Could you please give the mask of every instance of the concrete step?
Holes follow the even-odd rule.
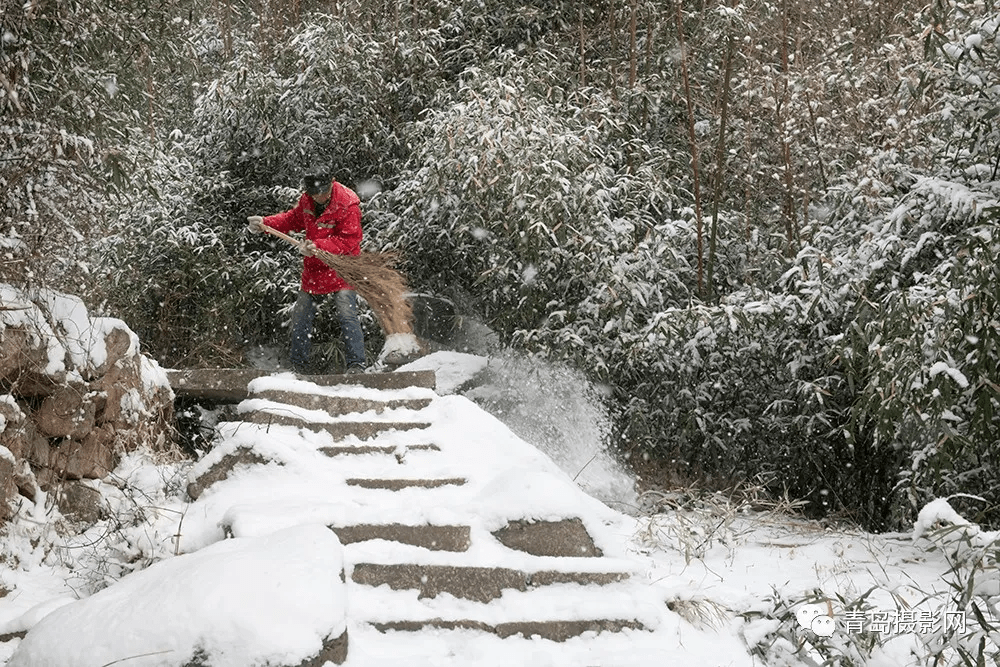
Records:
[[[428,428],[430,424],[426,422],[400,421],[356,421],[340,420],[325,422],[308,421],[301,418],[293,412],[285,414],[261,410],[257,410],[240,415],[245,422],[263,425],[287,425],[299,427],[315,432],[327,432],[336,440],[341,440],[350,436],[355,436],[361,440],[371,439],[382,433],[394,430],[399,431]]]
[[[248,397],[247,384],[258,378],[277,374],[277,372],[254,369],[171,369],[166,371],[168,380],[176,395],[221,402],[238,402]],[[340,374],[307,376],[301,375],[295,377],[321,386],[356,385],[376,389],[400,389],[410,387],[436,388],[436,377],[433,370],[345,375]]]
[[[411,488],[425,488],[429,489],[447,486],[461,486],[466,484],[467,480],[463,478],[411,479],[397,478],[385,479],[363,478],[351,478],[346,480],[347,485],[371,489],[382,489],[392,491],[399,491]]]
[[[383,454],[396,455],[397,459],[403,458],[408,451],[440,451],[440,448],[434,444],[416,444],[412,445],[399,446],[387,445],[358,445],[354,446],[348,445],[319,447],[318,451],[330,457],[349,455]]]
[[[420,620],[406,620],[372,623],[371,626],[384,633],[390,631],[416,632],[429,629],[440,630],[474,630],[496,635],[501,638],[521,636],[527,639],[538,637],[556,642],[563,642],[586,633],[619,632],[626,629],[639,630],[645,629],[642,623],[633,619],[605,619],[597,618],[584,620],[516,621],[493,623],[469,619],[446,620],[439,618]]]
[[[420,410],[430,405],[432,398],[414,398],[381,400],[344,396],[333,396],[278,390],[266,390],[254,393],[253,397],[314,410],[322,410],[334,416],[368,412],[380,413],[387,409],[401,409]]]
[[[456,630],[489,633],[502,638],[520,636],[527,638],[539,637],[559,642],[587,633],[642,631],[656,628],[661,621],[665,600],[656,588],[623,572],[604,572],[605,578],[597,582],[567,583],[544,581],[543,573],[512,572],[504,570],[483,586],[478,596],[463,595],[459,601],[450,595],[430,596],[420,589],[396,588],[390,585],[371,586],[357,583],[353,576],[348,582],[348,595],[365,613],[358,620],[378,631],[415,632],[428,631],[440,639],[442,631]],[[591,579],[602,574],[593,572],[561,572],[558,579],[587,577]],[[437,583],[429,572],[414,571],[413,575],[427,580],[425,586]],[[473,574],[467,569],[460,574],[475,583],[489,576]],[[535,585],[519,586],[520,576],[530,577]],[[496,584],[497,576],[506,580]],[[510,588],[501,584],[514,583]]]
[[[596,545],[580,519],[575,517],[556,521],[513,521],[492,534],[500,543],[509,548],[537,556],[560,557],[599,557],[604,554]]]
[[[526,591],[533,588],[558,584],[605,585],[626,580],[631,576],[626,572],[570,571],[551,570],[530,572],[511,568],[407,563],[379,563],[361,562],[354,565],[351,578],[354,583],[373,587],[386,586],[394,590],[417,590],[419,598],[433,598],[442,593],[448,593],[455,597],[485,603],[501,598],[505,590],[516,591]]]
[[[188,495],[193,499],[197,499],[204,491],[217,482],[227,479],[237,466],[250,467],[269,464],[270,460],[247,448],[240,448],[235,451],[224,456],[207,470],[196,478],[189,481],[187,488]]]
[[[348,526],[330,526],[344,545],[373,540],[383,540],[401,543],[436,551],[466,552],[471,544],[470,526],[442,525],[362,524]]]

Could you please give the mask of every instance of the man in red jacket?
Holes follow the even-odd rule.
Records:
[[[299,373],[305,373],[308,367],[314,319],[319,303],[332,292],[345,348],[346,373],[352,374],[365,372],[364,338],[358,317],[357,297],[353,287],[348,284],[331,268],[314,255],[317,249],[335,254],[359,255],[362,236],[360,200],[354,192],[334,180],[328,171],[314,170],[304,177],[304,191],[294,209],[268,217],[248,216],[248,228],[253,232],[260,232],[262,224],[282,232],[305,231],[305,238],[298,248],[304,256],[301,286],[292,314],[290,359],[293,369]]]

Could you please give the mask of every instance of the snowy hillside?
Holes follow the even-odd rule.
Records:
[[[934,526],[964,523],[942,500],[927,509],[913,534],[876,535],[799,520],[760,499],[690,494],[645,494],[650,513],[630,517],[586,495],[552,459],[463,396],[446,394],[483,368],[483,358],[438,352],[419,363],[441,371],[438,392],[417,388],[390,392],[360,387],[319,387],[280,375],[256,381],[256,392],[311,393],[374,401],[421,399],[425,406],[360,415],[376,421],[412,420],[425,428],[384,433],[364,442],[352,435],[336,443],[330,434],[293,426],[222,422],[214,451],[195,464],[139,451],[127,457],[113,474],[98,484],[107,502],[105,517],[77,536],[44,502],[25,507],[4,535],[0,583],[8,593],[0,602],[1,654],[8,665],[102,664],[173,665],[197,648],[225,656],[210,664],[295,664],[315,653],[329,634],[346,629],[349,646],[345,664],[363,667],[378,665],[698,665],[822,664],[917,665],[942,644],[970,645],[979,622],[954,607],[948,581],[962,571],[948,560],[964,542],[967,556],[993,539],[970,526],[951,533],[952,550],[931,550]],[[395,561],[427,567],[477,565],[511,571],[619,572],[630,576],[615,583],[567,583],[501,592],[487,603],[424,587],[421,592],[357,582],[360,568]],[[541,521],[580,516],[601,557],[565,559],[530,555],[502,547],[489,534],[513,518]],[[468,548],[459,554],[375,539],[341,545],[330,531],[311,532],[308,526],[393,523],[471,526]],[[385,629],[400,617],[441,621],[469,619],[494,630],[531,619],[587,620],[596,615],[633,621],[614,630],[591,631],[559,641],[514,633],[506,637],[466,626]],[[247,447],[267,460],[256,466],[238,467],[192,500],[186,486],[227,454]],[[466,483],[394,493],[352,488],[351,480],[378,479],[388,465],[403,479],[464,479]],[[316,453],[335,445],[341,448],[390,446],[390,454],[328,457]],[[239,410],[290,410],[309,424],[309,412],[251,396]],[[430,441],[440,452],[419,448]],[[347,583],[336,578],[343,566]]]

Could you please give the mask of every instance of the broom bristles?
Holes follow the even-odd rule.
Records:
[[[404,277],[392,267],[400,259],[397,252],[363,252],[359,255],[339,255],[320,250],[315,254],[319,259],[334,270],[363,297],[372,309],[386,335],[412,333],[412,310],[410,302],[404,297],[408,290]]]
[[[392,267],[400,259],[397,252],[363,252],[358,255],[338,255],[319,249],[314,254],[357,291],[373,310],[386,336],[412,333],[413,314],[411,304],[405,297],[408,290],[404,277]],[[300,243],[294,238],[266,225],[261,225],[263,230],[298,247]]]

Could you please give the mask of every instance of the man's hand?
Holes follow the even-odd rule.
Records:
[[[258,233],[263,232],[263,217],[259,216],[248,216],[248,230],[252,233]]]
[[[300,242],[297,247],[300,253],[305,256],[315,256],[316,252],[318,249],[316,245],[310,240],[307,239]]]

